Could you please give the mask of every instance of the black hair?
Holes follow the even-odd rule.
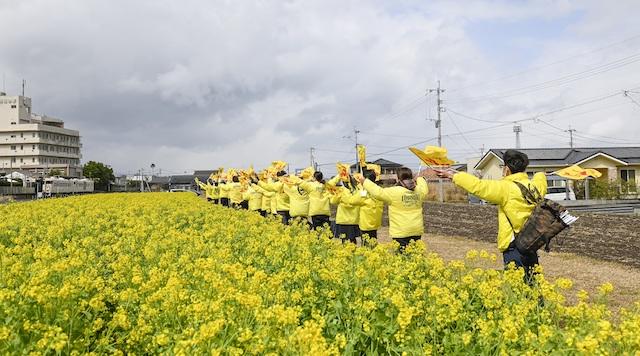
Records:
[[[323,173],[319,171],[315,171],[314,174],[314,176],[315,180],[321,183],[324,183],[323,177]]]
[[[413,172],[408,168],[406,167],[402,167],[397,170],[397,175],[398,181],[409,180],[413,179]]]
[[[513,150],[508,150],[504,152],[503,158],[504,164],[509,168],[512,174],[517,173],[524,172],[529,164],[529,160],[527,155],[519,151]]]
[[[276,175],[278,177],[285,176],[287,173],[283,170],[279,171],[278,171]]]
[[[364,170],[363,171],[363,175],[365,178],[375,182],[376,178],[376,174],[375,171],[366,169]]]
[[[239,178],[237,176],[233,176],[232,181],[237,183],[238,181],[239,183]]]

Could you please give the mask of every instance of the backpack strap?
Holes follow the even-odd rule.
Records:
[[[519,188],[526,202],[532,205],[536,205],[538,203],[543,200],[541,195],[539,191],[538,191],[536,187],[526,187],[522,184],[516,181],[513,181]]]

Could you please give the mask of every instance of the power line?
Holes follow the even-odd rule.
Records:
[[[463,98],[450,101],[454,102],[467,101],[465,102],[493,99],[507,98],[550,88],[555,86],[567,84],[575,81],[584,79],[613,70],[635,63],[640,61],[640,53],[636,53],[636,54],[619,59],[582,71],[573,73],[549,80],[512,89],[483,96]]]
[[[637,101],[629,94],[632,91],[626,90],[624,92],[624,96],[628,98],[634,103],[638,106],[640,107],[640,103]]]
[[[545,64],[527,69],[514,73],[510,74],[494,79],[488,80],[490,81],[479,82],[465,86],[455,89],[450,90],[450,92],[455,92],[472,87],[480,85],[485,85],[506,79],[508,79],[519,76],[519,75],[530,72],[549,67],[554,65],[568,61],[572,59],[582,57],[588,54],[595,53],[618,45],[623,44],[636,39],[640,38],[640,35],[635,35],[625,39],[621,41],[606,45],[589,51],[576,54],[566,58]]]

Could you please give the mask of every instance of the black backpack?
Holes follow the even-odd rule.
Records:
[[[526,202],[535,206],[531,214],[525,222],[520,231],[515,236],[515,245],[521,254],[529,254],[537,252],[543,246],[545,246],[545,251],[550,252],[550,243],[552,239],[569,226],[562,217],[566,214],[566,208],[554,201],[542,197],[539,191],[534,187],[531,189],[518,182],[513,181],[521,191]],[[513,230],[513,225],[507,215],[506,217]]]

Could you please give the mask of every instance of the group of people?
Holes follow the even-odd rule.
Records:
[[[229,170],[226,174],[218,173],[205,182],[198,182],[209,200],[216,204],[259,212],[264,216],[271,214],[279,215],[283,224],[288,224],[293,220],[307,221],[312,229],[330,228],[331,205],[336,206],[335,223],[333,227],[334,237],[356,244],[356,237],[363,237],[363,243],[377,238],[377,230],[381,227],[384,204],[388,205],[389,236],[399,243],[401,252],[412,241],[419,240],[424,232],[423,207],[428,191],[428,186],[424,177],[415,177],[409,168],[397,169],[397,184],[387,188],[379,185],[380,167],[370,164],[362,167],[359,173],[350,174],[348,166],[337,164],[338,173],[326,182],[323,173],[310,167],[304,170],[298,175],[289,175],[284,169],[284,162],[276,161],[270,168],[262,172]],[[536,173],[531,180],[525,171],[528,165],[528,157],[524,153],[509,149],[503,156],[503,180],[481,179],[471,174],[445,169],[435,171],[441,177],[450,179],[458,186],[481,199],[498,206],[498,249],[502,252],[505,265],[512,263],[525,269],[527,275],[531,275],[534,266],[538,264],[538,253],[523,254],[515,246],[515,236],[523,226],[534,208],[523,196],[516,182],[535,189],[544,196],[547,188],[545,173]]]
[[[332,228],[335,237],[347,242],[356,243],[359,236],[365,245],[372,239],[377,239],[377,232],[381,225],[384,205],[388,205],[391,238],[398,242],[402,251],[411,241],[420,239],[424,232],[423,215],[423,206],[428,190],[425,179],[414,179],[411,169],[402,168],[397,171],[398,185],[385,188],[379,185],[380,167],[372,164],[362,167],[359,173],[350,174],[348,165],[337,164],[338,174],[325,181],[323,173],[310,167],[295,175],[290,175],[275,163],[270,168],[262,172],[230,170],[224,174],[220,173],[213,175],[205,182],[196,181],[204,191],[207,199],[215,204],[258,212],[262,215],[274,214],[279,215],[283,224],[289,224],[293,219],[307,222],[312,229]],[[336,209],[335,220],[333,226],[330,220],[332,204]]]

